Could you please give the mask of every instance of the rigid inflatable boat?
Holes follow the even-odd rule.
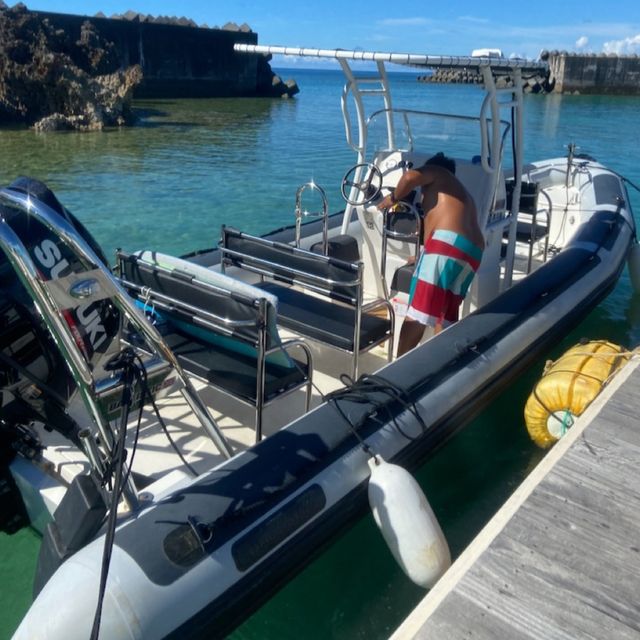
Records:
[[[277,53],[337,58],[347,78],[342,100],[348,142],[356,152],[355,164],[343,180],[345,212],[307,222],[301,200],[306,190],[319,191],[313,182],[297,190],[296,224],[259,238],[225,226],[218,247],[180,258],[158,254],[150,247],[120,255],[112,270],[91,235],[44,184],[24,178],[0,190],[0,270],[3,293],[0,367],[3,373],[2,431],[16,454],[10,468],[34,526],[44,532],[31,607],[15,635],[16,639],[219,637],[228,633],[364,511],[372,456],[412,468],[472,418],[517,375],[570,330],[613,289],[636,239],[625,180],[593,159],[577,155],[525,163],[523,158],[522,74],[545,71],[543,63],[480,57],[467,58],[238,46],[247,56]],[[474,198],[487,247],[471,290],[460,309],[461,320],[396,359],[396,336],[405,310],[412,263],[420,244],[421,193],[410,194],[393,215],[377,209],[376,202],[393,188],[403,172],[442,150],[456,158],[456,174]],[[468,67],[482,74],[486,95],[478,118],[393,107],[386,66],[393,63],[426,67]],[[378,75],[359,78],[351,63],[364,59],[375,62]],[[363,103],[374,79],[382,107],[367,114]],[[447,134],[437,140],[448,148],[433,148],[434,125]],[[346,104],[355,104],[355,128]]]

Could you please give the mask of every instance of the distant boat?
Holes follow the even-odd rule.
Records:
[[[286,54],[337,59],[345,75],[342,105],[347,139],[356,159],[341,184],[346,210],[331,216],[324,205],[315,220],[302,201],[324,193],[314,182],[297,190],[296,223],[258,238],[229,227],[222,228],[220,246],[178,258],[153,252],[154,238],[137,254],[120,254],[115,273],[90,234],[42,183],[23,178],[0,191],[1,370],[3,383],[2,430],[18,453],[10,466],[34,524],[44,530],[33,603],[14,637],[19,640],[89,638],[104,638],[221,637],[237,626],[364,511],[372,456],[412,468],[472,418],[534,360],[569,331],[613,289],[635,240],[635,225],[623,176],[570,148],[568,156],[524,163],[522,76],[545,69],[544,63],[505,59],[497,49],[460,57],[238,45],[235,50],[251,55]],[[411,193],[392,216],[375,206],[409,167],[418,167],[439,150],[456,159],[456,173],[474,199],[486,247],[469,295],[460,306],[460,320],[400,358],[395,358],[398,327],[406,309],[413,259],[420,247],[421,193]],[[485,97],[478,117],[403,108],[393,102],[386,68],[392,63],[423,68],[473,68],[483,76]],[[358,77],[353,62],[375,61],[379,74]],[[514,87],[496,88],[496,80],[508,73]],[[262,410],[272,404],[271,422]],[[150,407],[152,396],[162,421]],[[313,383],[316,396],[308,413]]]
[[[472,57],[504,58],[502,49],[492,48],[482,48],[480,49],[474,49],[472,52]]]

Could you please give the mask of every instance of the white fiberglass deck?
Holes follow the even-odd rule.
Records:
[[[224,460],[212,441],[198,422],[188,404],[178,391],[157,402],[170,435],[189,464],[199,473],[209,470]],[[193,380],[194,385],[236,454],[255,443],[254,409],[232,397],[197,380]],[[176,470],[186,471],[181,460],[169,444],[167,438],[150,407],[145,407],[132,470],[156,481],[169,471]],[[351,355],[318,344],[310,343],[315,359],[314,386],[311,409],[322,403],[321,396],[342,386],[338,376],[350,369]],[[77,473],[89,471],[89,465],[85,455],[57,433],[40,430],[43,441],[47,444],[46,459],[65,482],[70,482]],[[292,394],[276,400],[265,408],[263,431],[265,437],[303,415],[305,391],[301,389]],[[387,363],[386,344],[360,355],[361,373],[372,373]],[[130,451],[133,443],[138,415],[136,411],[129,424],[127,447]]]

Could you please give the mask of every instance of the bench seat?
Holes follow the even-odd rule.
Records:
[[[257,369],[257,360],[227,349],[219,345],[214,345],[177,332],[160,332],[184,369],[225,392],[253,404],[257,401],[256,385]],[[307,363],[291,358],[295,367],[285,367],[266,360],[265,367],[264,405],[290,390],[297,389],[305,383],[309,375],[309,368]]]
[[[257,287],[267,294],[277,298],[279,324],[306,338],[352,354],[351,377],[357,379],[359,355],[384,342],[388,342],[387,357],[391,362],[392,356],[395,319],[392,305],[382,297],[364,304],[363,263],[346,261],[246,234],[230,227],[222,226],[219,246],[222,254],[221,268],[233,267],[259,275],[262,283]]]
[[[273,282],[265,282],[258,287],[278,297],[278,322],[284,327],[304,336],[349,352],[354,352],[354,329],[356,318],[356,312],[354,308],[340,305],[325,299],[310,295],[302,291]],[[366,313],[361,313],[360,350],[364,350],[388,338],[390,323],[389,319]]]
[[[301,339],[282,342],[278,334],[276,298],[267,292],[219,273],[174,257],[154,252],[142,252],[131,255],[119,252],[118,257],[122,283],[154,323],[168,346],[184,370],[241,401],[251,404],[256,410],[256,441],[261,440],[263,408],[270,402],[299,388],[306,387],[305,411],[310,409],[313,368],[311,351]],[[294,359],[291,354],[294,349],[306,357],[306,362]]]

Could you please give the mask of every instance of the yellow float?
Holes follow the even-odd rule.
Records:
[[[605,341],[593,341],[582,344],[578,344],[567,351],[556,362],[548,361],[542,377],[535,386],[525,406],[525,421],[530,436],[537,445],[543,448],[548,448],[564,435],[572,425],[576,417],[581,415],[615,373],[629,360],[631,354],[621,346]]]

